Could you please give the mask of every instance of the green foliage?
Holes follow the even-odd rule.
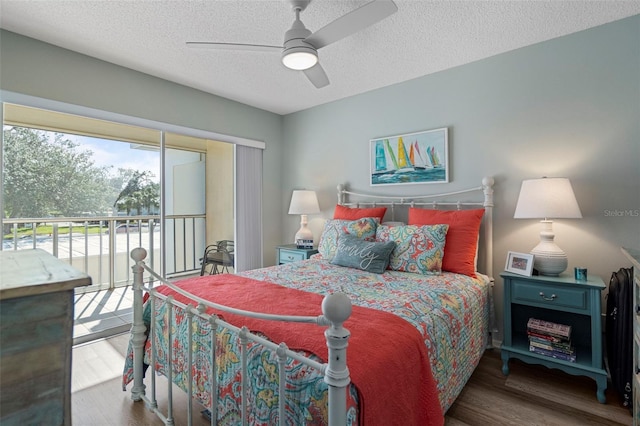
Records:
[[[102,227],[98,225],[91,225],[86,228],[82,225],[77,226],[73,226],[71,232],[75,234],[84,234],[85,232],[90,235],[95,234],[105,233],[108,229],[106,225]],[[51,236],[54,231],[54,226],[50,224],[40,224],[35,229],[35,235],[46,235]],[[32,236],[34,233],[34,229],[30,227],[21,227],[16,230],[17,238],[19,239],[26,236]],[[13,227],[9,226],[4,236],[3,235],[4,240],[12,240],[14,236],[13,231]],[[69,234],[69,225],[63,225],[58,227],[58,235],[62,235]]]
[[[3,190],[5,217],[14,218],[26,218],[60,216],[67,217],[93,215],[103,215],[115,205],[114,200],[126,199],[131,208],[148,207],[159,206],[159,185],[150,181],[151,172],[143,172],[127,169],[119,169],[115,177],[111,173],[111,167],[97,167],[92,158],[93,152],[80,149],[78,143],[65,139],[65,135],[18,127],[5,127],[3,131],[4,137],[4,183]],[[122,210],[130,211],[130,207]]]
[[[144,208],[148,214],[159,207],[159,201],[160,189],[159,184],[152,181],[153,174],[148,171],[133,171],[133,172],[127,183],[118,196],[114,204],[118,211],[126,211],[128,216],[134,209],[137,214],[142,214]]]

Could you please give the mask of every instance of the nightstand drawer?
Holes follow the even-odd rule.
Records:
[[[296,251],[292,250],[280,249],[279,252],[279,256],[278,263],[289,263],[304,260],[306,259],[306,253],[302,251]]]
[[[571,308],[579,310],[587,310],[588,304],[588,289],[564,288],[561,286],[550,286],[542,284],[513,280],[512,285],[512,299],[513,303],[534,304],[551,308],[555,307],[560,308]]]

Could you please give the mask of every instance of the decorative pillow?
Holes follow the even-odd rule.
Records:
[[[343,234],[350,234],[362,239],[371,241],[375,241],[376,231],[379,221],[375,218],[368,217],[352,221],[348,220],[331,219],[326,221],[319,243],[318,249],[323,258],[328,260],[332,260],[336,251],[339,237]]]
[[[408,221],[410,225],[448,224],[446,254],[443,260],[443,270],[475,277],[476,266],[475,268],[480,226],[485,209],[459,210],[436,210],[413,208],[409,208]]]
[[[429,275],[436,275],[441,273],[448,226],[443,224],[424,226],[414,226],[410,225],[389,227],[381,225],[377,228],[376,241],[393,241],[397,244],[390,257],[389,269]]]
[[[330,263],[341,266],[356,268],[369,272],[381,274],[386,270],[389,264],[390,256],[396,245],[394,241],[382,242],[374,242],[361,239],[356,236],[348,234],[343,234],[338,239],[337,249],[335,255]]]
[[[381,223],[386,212],[387,208],[385,207],[361,208],[352,208],[344,206],[338,204],[335,208],[333,219],[351,220],[355,220],[368,217],[372,217],[377,218],[379,223]]]

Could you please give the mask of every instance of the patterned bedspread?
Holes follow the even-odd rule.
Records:
[[[403,272],[387,271],[381,275],[334,265],[315,255],[310,260],[245,272],[240,275],[324,295],[340,290],[350,295],[353,304],[394,313],[414,325],[422,335],[429,354],[433,376],[437,384],[439,399],[443,412],[449,408],[464,386],[478,363],[486,345],[489,319],[489,284],[483,280],[446,272],[439,276],[428,276]],[[295,407],[288,407],[290,418],[305,419],[308,424],[327,417],[321,406],[324,402],[321,377],[313,370],[290,364],[291,370],[295,372],[293,380],[304,378],[303,382],[288,382],[287,387],[296,390]],[[221,391],[225,398],[219,418],[222,424],[232,424],[238,420],[238,410],[234,398],[234,381],[238,375],[237,367],[240,350],[229,331],[217,335],[218,347],[224,347],[223,357],[217,359]],[[260,373],[253,386],[257,389],[254,403],[257,411],[252,414],[252,424],[271,424],[277,405],[266,381],[277,383],[278,378],[272,371],[277,361],[257,352],[251,356],[250,368]],[[209,364],[203,354],[194,368],[195,396],[206,406],[210,406],[208,391],[208,378]],[[356,424],[357,393],[351,388],[348,404],[350,408],[349,424]],[[127,358],[123,379],[125,385],[133,379],[131,349]],[[159,353],[156,362],[156,371],[165,372],[167,367],[167,354]],[[174,367],[174,382],[186,389],[186,374],[180,374],[180,368]],[[167,335],[165,323],[157,337],[161,342]],[[181,328],[180,314],[172,328]],[[162,323],[163,310],[161,306],[157,314]],[[207,334],[205,325],[199,326],[202,334]],[[172,345],[186,347],[186,342],[179,342]],[[174,364],[179,361],[181,357],[174,355]]]
[[[449,408],[464,386],[477,365],[486,347],[489,318],[489,284],[481,279],[474,279],[467,276],[445,272],[438,276],[431,276],[387,270],[384,274],[375,274],[351,268],[346,268],[330,264],[319,256],[314,256],[311,260],[244,272],[244,276],[276,283],[286,286],[325,295],[340,290],[350,295],[353,304],[392,312],[413,324],[424,337],[431,361],[432,372],[437,384],[443,413]]]

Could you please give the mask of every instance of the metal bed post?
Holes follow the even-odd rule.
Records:
[[[325,330],[325,336],[327,340],[328,354],[328,366],[325,372],[324,380],[328,385],[328,398],[329,426],[346,425],[346,389],[350,382],[349,371],[346,364],[346,350],[350,332],[341,325],[350,317],[352,309],[351,301],[345,293],[334,293],[325,297],[322,303],[322,311],[324,316],[332,324]]]
[[[166,373],[167,383],[167,414],[165,419],[162,419],[167,426],[174,426],[173,411],[173,366],[173,326],[172,326],[174,318],[174,300],[173,296],[168,296],[166,299],[166,303],[168,304],[169,308],[166,313],[167,318],[166,320],[168,325],[167,330],[167,347],[166,354],[169,365]],[[155,350],[152,345],[152,351],[156,351]],[[155,322],[155,318],[151,320]]]
[[[484,177],[482,181],[482,185],[484,196],[484,201],[483,205],[485,209],[484,221],[485,253],[485,272],[493,281],[493,241],[492,237],[493,217],[493,189],[494,181],[493,177]]]
[[[192,358],[193,354],[193,341],[194,335],[192,326],[193,324],[194,308],[192,305],[188,305],[186,313],[187,315],[187,325],[189,332],[189,337],[187,347],[187,358],[188,376],[187,395],[188,393],[187,420],[187,424],[192,425],[193,399],[193,362]]]
[[[345,201],[344,197],[345,195],[344,191],[346,190],[345,186],[343,184],[339,184],[337,187],[338,193],[337,191],[338,204],[343,205]]]
[[[247,358],[248,344],[249,341],[247,337],[248,331],[247,327],[243,326],[239,334],[241,346],[241,384],[240,388],[241,400],[241,418],[243,426],[247,426],[248,422],[247,400],[249,391],[248,386]]]
[[[285,343],[281,343],[276,351],[279,369],[279,382],[278,399],[279,425],[281,426],[285,426],[285,391],[286,371],[285,373],[287,359],[286,350],[287,352],[287,347]]]
[[[217,362],[216,355],[216,347],[217,339],[216,335],[218,326],[217,321],[217,316],[212,316],[208,319],[210,326],[211,343],[210,356],[210,384],[211,390],[210,394],[211,402],[211,426],[217,425],[218,409],[218,403],[217,399],[218,397],[216,363]],[[199,313],[205,312],[206,308],[201,302],[198,306]]]
[[[143,320],[142,294],[144,269],[142,265],[147,253],[144,248],[136,248],[131,252],[131,256],[135,263],[132,267],[133,275],[134,308],[133,319],[133,323],[131,331],[132,335],[131,339],[134,353],[134,384],[131,390],[131,397],[133,401],[140,401],[145,394],[145,386],[143,382],[143,369],[144,347],[146,339],[145,333],[146,329]]]

